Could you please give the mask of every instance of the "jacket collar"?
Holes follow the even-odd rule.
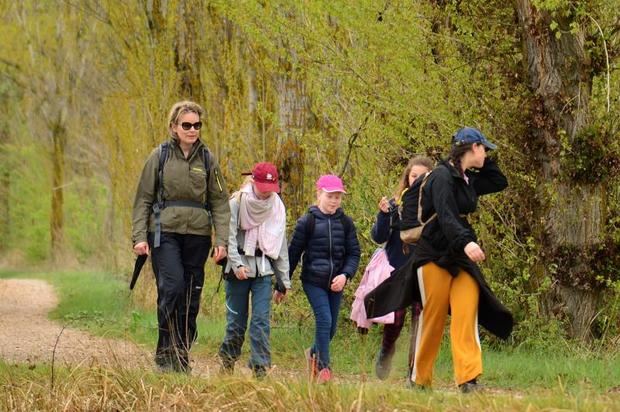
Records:
[[[327,215],[320,211],[320,209],[315,204],[308,209],[308,212],[312,214],[316,217],[322,219],[336,218],[340,218],[342,214],[344,214],[343,210],[342,208],[338,208],[335,213],[331,215]]]
[[[448,159],[443,159],[445,160],[440,161],[440,165],[444,165],[448,170],[450,173],[452,177],[457,178],[464,180],[460,173],[457,170],[449,161]]]
[[[193,145],[188,159],[192,159],[198,151],[198,149],[204,146],[204,144],[201,140],[200,137]],[[180,153],[182,153],[179,143],[177,139],[171,136],[170,141],[170,142],[174,150],[179,150]]]

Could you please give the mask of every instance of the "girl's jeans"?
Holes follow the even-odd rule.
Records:
[[[220,357],[226,361],[234,363],[240,356],[247,326],[250,294],[252,298],[250,328],[249,334],[251,347],[251,354],[248,366],[253,369],[260,368],[267,368],[271,367],[270,342],[271,276],[263,276],[265,277],[251,278],[242,281],[235,278],[226,281],[226,300],[227,318],[226,335],[219,351]]]
[[[318,361],[318,370],[329,367],[330,362],[329,345],[335,334],[336,330],[338,315],[342,298],[342,292],[333,292],[307,283],[303,283],[303,289],[306,295],[314,313],[316,324],[314,344],[311,349],[311,353],[317,355]]]

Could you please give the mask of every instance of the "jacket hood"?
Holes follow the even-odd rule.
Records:
[[[316,218],[323,219],[336,218],[340,218],[344,213],[343,209],[342,208],[338,208],[334,214],[330,215],[325,214],[321,212],[317,205],[312,205],[308,210],[309,213],[313,214]]]

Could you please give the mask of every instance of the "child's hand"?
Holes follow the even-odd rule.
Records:
[[[276,290],[273,293],[273,300],[276,304],[280,304],[283,300],[285,300],[287,294],[290,290],[289,288],[286,293],[283,293]]]
[[[334,292],[341,292],[343,289],[345,285],[347,280],[346,275],[342,274],[340,274],[332,279],[331,290]]]
[[[388,213],[389,211],[390,205],[388,200],[386,196],[382,197],[379,203],[379,209],[384,213]]]
[[[247,277],[248,272],[248,268],[244,267],[246,266],[241,266],[237,271],[235,274],[238,280],[244,280],[248,279],[248,275]]]

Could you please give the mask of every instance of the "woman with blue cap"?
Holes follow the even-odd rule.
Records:
[[[432,384],[433,366],[439,350],[447,315],[451,315],[450,335],[455,378],[456,383],[462,392],[470,392],[480,389],[477,379],[482,373],[482,359],[478,328],[478,322],[498,337],[507,338],[512,331],[513,319],[509,311],[499,302],[490,289],[477,265],[487,257],[478,243],[474,229],[466,217],[475,211],[479,196],[501,191],[507,187],[507,179],[492,158],[487,157],[487,151],[497,149],[478,129],[464,126],[453,135],[450,155],[434,169],[422,194],[422,215],[427,222],[410,260],[389,279],[369,294],[366,299],[366,307],[369,317],[380,316],[385,312],[405,307],[414,302],[422,303],[422,309],[419,318],[414,363],[411,379],[413,386],[427,388]]]

